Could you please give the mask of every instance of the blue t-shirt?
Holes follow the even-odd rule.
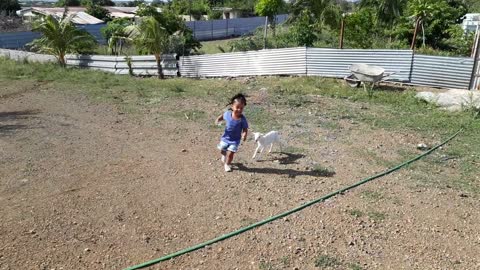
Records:
[[[225,120],[226,124],[225,131],[221,139],[221,141],[222,141],[229,144],[239,144],[241,139],[242,130],[246,128],[248,128],[248,123],[245,117],[245,116],[242,115],[241,119],[237,120],[233,119],[232,116],[232,111],[228,110],[223,115],[223,119]]]

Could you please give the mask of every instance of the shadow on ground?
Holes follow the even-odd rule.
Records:
[[[30,118],[34,115],[38,114],[40,112],[33,110],[26,110],[24,111],[1,112],[0,113],[0,135],[10,135],[18,130],[29,129],[27,125],[15,123],[13,124],[3,124],[7,121],[14,121],[26,119]]]
[[[281,152],[273,152],[266,155],[265,154],[261,154],[261,159],[257,159],[257,162],[271,162],[278,161],[278,163],[283,164],[294,164],[298,160],[305,157],[305,155],[304,154],[300,154]],[[278,155],[283,155],[279,158]],[[272,156],[272,154],[274,155],[276,156]]]
[[[330,170],[322,169],[305,170],[305,171],[290,169],[283,169],[268,167],[261,168],[255,167],[248,167],[241,163],[233,163],[232,165],[236,166],[240,171],[252,173],[267,174],[286,175],[290,178],[295,178],[296,176],[300,176],[304,175],[318,177],[331,177],[335,175],[335,172]],[[278,160],[280,164],[294,164],[298,160],[306,156],[302,154],[297,154],[280,152],[275,154],[285,155],[282,157],[278,158],[267,156],[267,159],[262,158],[256,162],[262,163],[265,162],[272,162]]]

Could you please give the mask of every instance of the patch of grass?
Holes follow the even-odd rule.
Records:
[[[358,218],[364,215],[364,214],[361,210],[355,209],[351,209],[347,210],[347,212],[348,213],[356,218]]]
[[[284,267],[289,266],[290,266],[291,262],[291,258],[288,256],[283,256],[280,260],[281,263]]]
[[[228,42],[235,40],[237,40],[240,38],[233,38],[231,39],[217,40],[213,41],[209,41],[201,42],[202,46],[199,51],[200,53],[205,54],[211,54],[222,53],[222,52],[219,48],[219,46],[222,47],[227,53],[229,50]]]
[[[315,267],[323,268],[330,267],[336,267],[341,265],[342,264],[341,261],[334,257],[327,255],[321,255],[314,261]]]
[[[354,263],[350,263],[348,266],[349,268],[347,269],[354,270],[363,270],[363,268],[358,264]]]
[[[273,263],[269,262],[261,261],[259,265],[259,270],[273,270],[275,269]]]
[[[361,197],[373,202],[377,202],[383,199],[384,197],[384,196],[381,192],[370,190],[366,190],[361,193]]]
[[[263,107],[256,105],[247,105],[244,112],[246,116],[252,130],[256,132],[269,132],[267,131],[278,129],[280,126],[276,119],[271,116],[271,114],[266,111]]]
[[[367,213],[368,217],[376,222],[380,222],[384,220],[385,220],[386,216],[385,213],[375,211],[371,211]]]
[[[314,171],[316,175],[326,177],[330,177],[334,175],[335,175],[335,171],[333,169],[324,167],[320,165],[316,164],[318,165],[314,165],[314,166],[312,169],[313,173]]]
[[[328,130],[337,130],[341,127],[340,126],[338,122],[339,121],[327,120],[323,120],[318,122],[318,126]]]
[[[195,121],[203,119],[205,119],[206,115],[207,114],[203,111],[197,110],[182,110],[180,111],[175,111],[171,113],[169,113],[169,115],[175,118],[180,119],[187,121]]]

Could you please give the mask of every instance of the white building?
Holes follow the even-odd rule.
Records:
[[[465,32],[475,32],[480,24],[480,13],[469,13],[464,16],[463,24],[462,22],[462,27]]]

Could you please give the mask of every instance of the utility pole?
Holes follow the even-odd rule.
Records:
[[[341,22],[340,37],[339,48],[342,49],[343,49],[344,37],[345,20],[346,14],[344,13],[343,12]]]
[[[479,66],[480,54],[480,25],[477,25],[477,27],[475,37],[474,47],[473,52],[472,51],[474,63],[470,81],[469,88],[471,90],[478,90],[478,89],[480,85],[480,70]]]
[[[265,16],[265,20],[264,35],[264,48],[262,49],[266,49],[267,39],[267,34],[268,20],[268,16]]]

